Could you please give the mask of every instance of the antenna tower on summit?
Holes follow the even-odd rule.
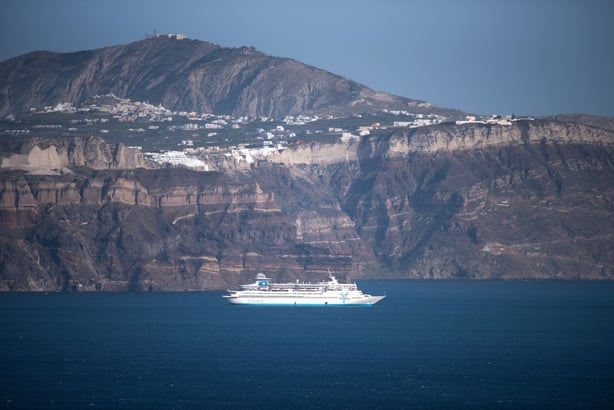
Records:
[[[154,27],[154,29],[153,34],[146,34],[145,37],[147,39],[155,38],[158,37],[157,30],[158,29]]]

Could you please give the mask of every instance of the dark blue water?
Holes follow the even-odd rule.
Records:
[[[486,282],[364,281],[358,285],[374,294],[386,291],[388,298],[371,308],[341,308],[251,307],[227,305],[218,293],[121,294],[0,294],[0,408],[127,408],[184,409],[234,408],[249,409],[287,408],[304,409],[477,409],[614,409],[614,282]]]

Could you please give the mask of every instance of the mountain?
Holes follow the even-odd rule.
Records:
[[[66,102],[78,105],[96,95],[114,94],[119,97],[162,105],[171,110],[239,116],[283,118],[287,115],[308,114],[328,114],[347,115],[353,113],[372,112],[384,109],[409,110],[414,113],[453,113],[453,111],[434,108],[427,103],[375,91],[361,84],[291,59],[269,56],[250,47],[226,48],[206,42],[173,36],[157,36],[125,45],[72,53],[34,52],[0,63],[0,116],[24,113],[34,107],[40,108]]]
[[[358,83],[288,59],[267,56],[251,48],[230,49],[199,41],[159,36],[123,46],[73,53],[35,52],[0,63],[0,112],[19,114],[0,123],[0,290],[75,291],[143,291],[228,289],[263,271],[277,280],[321,280],[332,270],[343,281],[359,278],[496,279],[614,279],[614,120],[574,113],[547,118],[469,118],[465,121],[450,121],[461,112],[432,107],[426,103],[380,93]],[[168,123],[139,116],[134,106],[156,111],[158,103],[173,110],[277,118],[298,114],[370,115],[295,123],[226,120],[173,114]],[[99,95],[122,107],[122,115],[99,109],[19,115],[31,108],[69,102],[79,105]],[[158,153],[181,145],[203,164],[200,170],[153,163],[142,146]],[[385,109],[411,112],[403,120],[394,113],[373,113]]]

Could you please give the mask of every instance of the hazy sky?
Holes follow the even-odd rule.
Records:
[[[158,33],[184,33],[189,37],[231,47],[247,45],[269,54],[292,58],[352,79],[376,89],[407,97],[425,100],[436,105],[484,114],[503,113],[543,115],[567,112],[578,112],[614,116],[614,0],[339,0],[220,0],[2,0],[0,14],[0,61],[34,50],[75,51],[128,43],[142,38],[156,29]]]

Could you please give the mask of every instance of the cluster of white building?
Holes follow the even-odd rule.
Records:
[[[405,111],[392,111],[391,114],[396,115],[401,115],[412,116],[414,120],[408,121],[394,121],[393,124],[394,127],[404,127],[415,128],[429,126],[439,124],[446,120],[446,118],[442,116],[434,114],[412,114]]]
[[[320,117],[316,115],[315,116],[299,115],[297,116],[286,116],[283,121],[286,125],[302,126],[320,119]]]
[[[216,170],[220,163],[229,161],[239,164],[252,164],[260,159],[264,159],[275,152],[280,152],[288,148],[288,141],[298,136],[288,127],[305,125],[323,119],[316,115],[311,116],[305,115],[289,116],[269,129],[257,128],[254,135],[254,142],[261,141],[256,144],[240,144],[236,145],[199,147],[194,138],[202,137],[203,133],[195,133],[200,130],[209,130],[207,137],[217,136],[219,130],[240,128],[254,121],[265,123],[273,120],[265,117],[256,118],[238,117],[169,110],[165,107],[118,97],[112,94],[94,97],[92,102],[82,107],[76,107],[69,103],[61,103],[54,106],[45,107],[41,110],[32,109],[31,112],[96,113],[107,113],[120,122],[128,122],[151,123],[137,128],[128,128],[132,132],[158,131],[162,126],[164,130],[193,132],[189,139],[184,138],[178,143],[179,149],[159,152],[144,152],[145,157],[158,163],[206,171]],[[349,143],[368,135],[374,130],[387,128],[376,122],[369,125],[361,126],[354,130],[337,127],[330,127],[326,130],[304,130],[305,135],[323,133],[338,135],[340,143]],[[417,114],[404,111],[388,111],[383,112],[397,116],[405,116],[411,120],[394,121],[392,126],[414,128],[435,125],[444,122],[447,118],[434,114]],[[512,116],[503,116],[496,115],[489,117],[467,116],[465,120],[456,121],[456,125],[473,123],[502,125],[511,125],[516,119]],[[86,118],[72,120],[68,131],[78,131],[76,124],[108,123],[109,118],[90,116]],[[7,130],[16,135],[30,130]],[[100,133],[109,133],[108,129],[100,129]],[[39,125],[39,127],[56,127],[53,125]],[[325,119],[333,119],[330,115]]]
[[[172,150],[160,152],[145,152],[144,156],[150,160],[162,165],[179,166],[201,171],[213,171],[218,169],[220,163],[231,163],[235,165],[250,165],[254,163],[258,160],[266,159],[271,154],[280,152],[288,148],[287,142],[272,143],[265,141],[262,146],[257,147],[244,144],[233,145],[223,148],[217,146],[207,147],[188,147],[181,150]]]
[[[517,118],[512,115],[500,115],[496,114],[489,117],[468,115],[465,120],[456,121],[456,125],[471,124],[479,124],[500,125],[509,126],[516,121],[520,121],[535,120],[531,117],[525,117]]]
[[[159,164],[168,164],[174,166],[181,166],[193,169],[205,171],[210,171],[209,166],[204,161],[193,155],[189,155],[188,151],[181,151],[171,150],[173,151],[155,152],[145,152],[143,156]]]
[[[161,105],[155,105],[145,102],[135,101],[125,98],[120,98],[112,94],[98,96],[94,96],[91,103],[82,106],[76,107],[70,102],[59,103],[54,106],[46,106],[41,109],[35,108],[29,109],[33,113],[50,113],[57,112],[73,114],[78,113],[100,112],[102,113],[111,114],[113,118],[123,122],[129,122],[141,119],[156,121],[172,121],[172,114],[174,113]],[[96,120],[86,119],[85,122]],[[79,120],[74,120],[73,123],[79,122]]]

